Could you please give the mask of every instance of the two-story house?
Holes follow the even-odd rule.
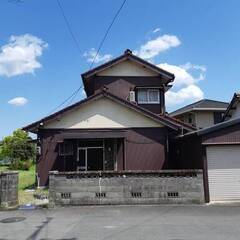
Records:
[[[223,102],[214,100],[207,99],[203,99],[201,100],[196,102],[188,105],[176,110],[176,111],[170,113],[170,116],[180,120],[193,126],[199,129],[201,129],[212,126],[216,124],[221,122],[223,118],[223,116],[229,104],[227,102]]]
[[[40,185],[46,185],[48,181],[48,172],[52,170],[65,171],[94,171],[99,170],[103,171],[138,170],[157,170],[173,168],[169,154],[169,145],[173,137],[194,130],[192,126],[183,123],[165,114],[165,95],[174,80],[174,75],[132,54],[131,50],[126,50],[124,54],[102,65],[82,74],[82,78],[87,98],[27,126],[23,129],[37,134],[38,144],[37,171],[40,181]]]

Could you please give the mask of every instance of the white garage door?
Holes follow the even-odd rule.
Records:
[[[210,201],[215,201],[236,200],[240,200],[240,145],[222,145],[220,146],[207,146],[207,153],[208,171],[209,189],[210,197]]]

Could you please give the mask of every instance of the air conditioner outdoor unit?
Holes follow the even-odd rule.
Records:
[[[36,149],[36,151],[38,155],[41,155],[41,146],[37,146]]]
[[[129,101],[131,102],[135,102],[135,91],[130,91],[129,96]]]

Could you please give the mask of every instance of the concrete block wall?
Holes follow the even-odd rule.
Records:
[[[6,172],[0,172],[0,206],[1,208],[5,208],[17,205],[18,203],[18,172],[14,171],[8,171]]]
[[[50,172],[49,183],[49,196],[50,204],[52,207],[56,205],[85,205],[118,204],[151,204],[174,203],[203,203],[204,199],[203,178],[202,171],[198,170],[191,170],[169,171],[134,171],[112,172],[92,172],[84,173],[80,172],[68,173]]]

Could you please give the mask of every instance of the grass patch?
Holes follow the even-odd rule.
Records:
[[[35,188],[35,165],[34,165],[32,166],[31,166],[29,170],[18,170],[19,174],[19,183],[18,188],[19,190],[23,190],[31,188],[31,189]]]
[[[47,195],[48,195],[48,189],[40,190],[42,189],[37,189],[37,190],[33,192],[25,191],[28,189],[35,189],[35,172],[36,168],[34,164],[29,170],[17,170],[19,173],[19,182],[18,187],[19,203],[20,205],[28,203],[35,204],[36,202],[36,201],[33,196],[35,192],[36,193],[41,193]],[[9,170],[8,167],[9,166],[0,166],[0,171],[5,171]]]
[[[17,170],[19,173],[19,183],[18,188],[19,190],[23,190],[36,187],[35,186],[35,169],[36,171],[35,165],[32,165],[29,170]],[[5,171],[9,170],[8,167],[9,166],[0,166],[0,171]]]

